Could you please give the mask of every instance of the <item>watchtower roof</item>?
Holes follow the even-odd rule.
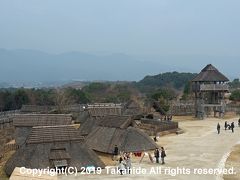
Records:
[[[224,75],[220,72],[219,73],[218,69],[211,64],[208,64],[207,66],[203,68],[201,72],[191,81],[194,82],[226,82],[230,80]]]

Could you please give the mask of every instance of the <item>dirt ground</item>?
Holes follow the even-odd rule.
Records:
[[[0,163],[0,180],[7,180],[8,178],[5,173],[4,170],[4,166],[7,161],[15,152],[16,151],[10,151],[8,152],[7,152],[1,160]]]
[[[179,121],[179,126],[186,132],[178,135],[172,134],[165,136],[159,138],[158,144],[165,147],[167,156],[165,165],[161,165],[149,162],[151,161],[146,156],[140,164],[138,159],[134,159],[132,164],[134,169],[140,168],[144,169],[149,173],[137,175],[112,175],[104,169],[101,175],[83,175],[79,174],[76,176],[59,176],[59,179],[64,180],[70,180],[83,179],[96,180],[100,178],[103,180],[117,179],[126,180],[132,180],[136,179],[145,180],[156,180],[160,179],[173,180],[211,180],[215,179],[219,180],[223,179],[223,175],[211,174],[211,171],[204,174],[203,170],[213,170],[217,168],[225,168],[225,161],[229,162],[228,156],[240,139],[239,140],[240,129],[237,125],[237,118],[225,119],[221,119],[223,120],[211,118],[203,120],[195,120]],[[236,126],[234,134],[229,130],[225,131],[223,128],[225,121],[231,122],[234,121]],[[221,126],[221,133],[217,134],[216,128],[218,121]],[[160,169],[160,172],[156,172],[152,174],[150,172],[152,168]],[[232,165],[226,167],[230,168]]]
[[[232,151],[227,159],[225,166],[227,168],[235,167],[234,168],[236,169],[236,173],[238,174],[232,175],[224,175],[224,180],[239,180],[240,178],[240,144],[238,144],[233,147]]]

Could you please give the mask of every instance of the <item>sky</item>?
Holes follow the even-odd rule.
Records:
[[[0,48],[11,49],[32,49],[39,50],[50,53],[61,53],[71,51],[76,51],[101,54],[122,53],[133,55],[196,55],[225,56],[240,56],[240,13],[239,9],[240,5],[240,0],[200,0],[198,1],[188,0],[84,0],[0,0]]]

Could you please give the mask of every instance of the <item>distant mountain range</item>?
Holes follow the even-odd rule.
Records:
[[[142,79],[147,75],[152,75],[170,71],[189,72],[199,72],[207,63],[215,63],[214,65],[223,69],[227,76],[234,77],[238,77],[239,72],[238,67],[234,63],[240,64],[239,58],[235,57],[221,57],[220,59],[216,57],[202,56],[133,56],[122,54],[100,55],[96,55],[78,52],[71,52],[59,54],[51,54],[34,50],[12,50],[0,49],[0,85],[15,84],[27,83],[34,84],[50,83],[54,84],[63,83],[74,81],[92,81],[97,80],[101,81],[105,80],[112,81],[138,81]],[[218,60],[220,60],[218,65]]]

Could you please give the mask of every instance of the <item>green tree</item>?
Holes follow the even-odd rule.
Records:
[[[170,100],[174,99],[176,96],[175,92],[171,89],[160,89],[158,90],[151,95],[151,98],[155,100],[163,99]]]
[[[231,94],[230,98],[228,99],[235,101],[240,101],[240,90],[234,90]]]
[[[13,95],[14,97],[14,103],[13,101],[14,107],[12,108],[17,109],[19,109],[23,106],[21,105],[28,104],[29,100],[28,96],[26,92],[22,87],[21,89],[17,89]]]
[[[81,104],[85,104],[90,102],[90,100],[87,94],[82,91],[83,90],[71,88],[68,88],[65,90],[68,98],[71,99],[72,104],[73,103]]]

